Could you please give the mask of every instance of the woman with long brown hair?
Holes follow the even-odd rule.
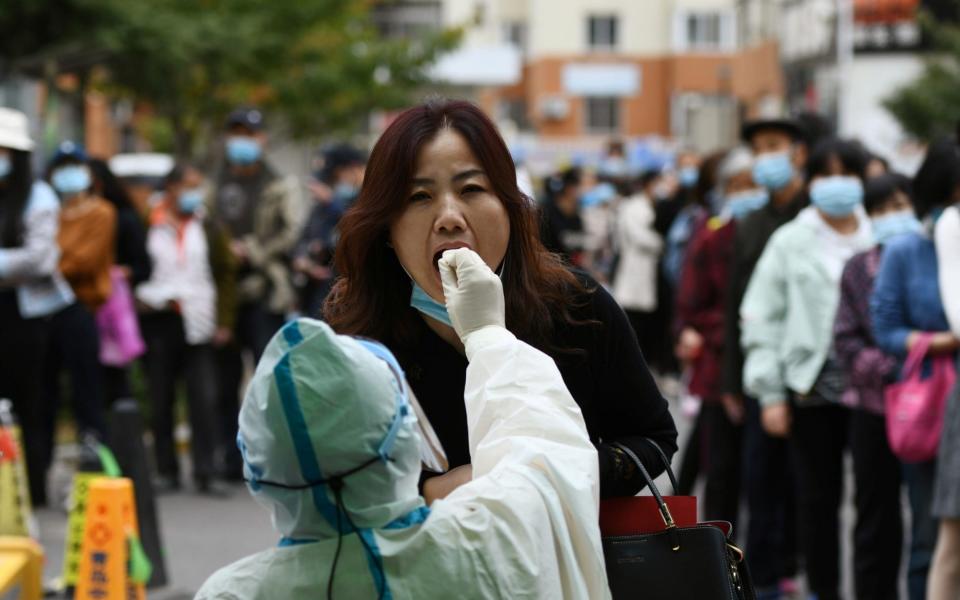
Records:
[[[586,275],[572,271],[540,243],[536,208],[518,189],[513,161],[494,124],[474,105],[461,101],[433,100],[405,111],[387,128],[372,151],[359,198],[340,223],[341,235],[335,259],[339,278],[324,307],[325,318],[340,333],[366,336],[382,341],[397,355],[413,390],[443,443],[452,471],[424,482],[424,494],[428,501],[441,498],[471,477],[463,392],[467,362],[461,344],[446,315],[437,263],[444,250],[466,246],[474,251],[502,277],[506,303],[506,327],[520,339],[546,352],[555,360],[570,391],[583,412],[589,434],[598,448],[602,497],[635,495],[643,485],[629,460],[609,444],[616,441],[634,449],[652,475],[663,471],[663,463],[648,437],[670,457],[676,450],[676,429],[667,406],[646,365],[626,317],[610,295]]]

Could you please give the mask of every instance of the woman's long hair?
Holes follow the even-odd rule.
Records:
[[[557,256],[547,251],[539,239],[537,210],[533,202],[518,190],[514,165],[507,148],[492,122],[473,104],[463,101],[432,100],[403,112],[384,132],[371,153],[361,191],[355,204],[340,221],[341,236],[335,252],[335,266],[339,276],[324,306],[324,316],[338,332],[371,337],[389,344],[411,342],[418,330],[417,316],[409,307],[411,283],[389,243],[389,228],[407,207],[407,199],[420,149],[446,127],[462,135],[482,167],[509,217],[510,236],[503,267],[507,327],[519,338],[543,349],[553,348],[551,334],[558,323],[575,323],[569,311],[572,293],[582,292],[584,288]]]
[[[17,247],[23,243],[23,214],[29,198],[32,186],[32,174],[30,162],[31,152],[10,149],[11,172],[0,183],[0,247]]]

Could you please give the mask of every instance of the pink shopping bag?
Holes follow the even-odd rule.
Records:
[[[929,461],[936,456],[942,429],[947,397],[956,382],[957,376],[952,356],[946,354],[932,357],[932,373],[927,379],[921,379],[922,364],[932,339],[931,335],[923,334],[911,350],[903,368],[901,381],[887,386],[885,392],[886,423],[888,439],[893,453],[903,461],[912,463]]]
[[[126,366],[145,352],[145,345],[141,335],[135,309],[133,297],[128,283],[121,269],[115,266],[111,270],[112,293],[105,304],[99,308],[96,316],[100,339],[100,350],[99,357],[102,365],[117,367]]]

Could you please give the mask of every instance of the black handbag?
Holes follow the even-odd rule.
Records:
[[[645,480],[657,503],[666,529],[660,532],[602,538],[602,542],[610,589],[615,600],[639,598],[646,600],[756,600],[743,552],[734,545],[727,536],[732,527],[726,522],[702,523],[689,527],[677,527],[664,500],[646,469],[633,451],[622,444],[614,443],[616,447],[629,457]],[[670,478],[675,480],[669,463],[660,450]],[[660,451],[654,442],[647,440]]]

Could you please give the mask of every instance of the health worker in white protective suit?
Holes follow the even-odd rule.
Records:
[[[440,265],[445,300],[454,328],[464,343],[469,364],[465,390],[473,479],[428,508],[417,490],[422,444],[408,390],[397,362],[384,346],[368,340],[336,335],[324,322],[305,319],[290,323],[270,341],[241,408],[239,438],[249,489],[272,513],[274,526],[283,536],[279,546],[241,560],[216,572],[199,591],[197,598],[362,598],[609,599],[598,525],[598,460],[580,412],[550,357],[515,338],[504,326],[504,298],[500,280],[473,250],[460,249],[444,252]]]

